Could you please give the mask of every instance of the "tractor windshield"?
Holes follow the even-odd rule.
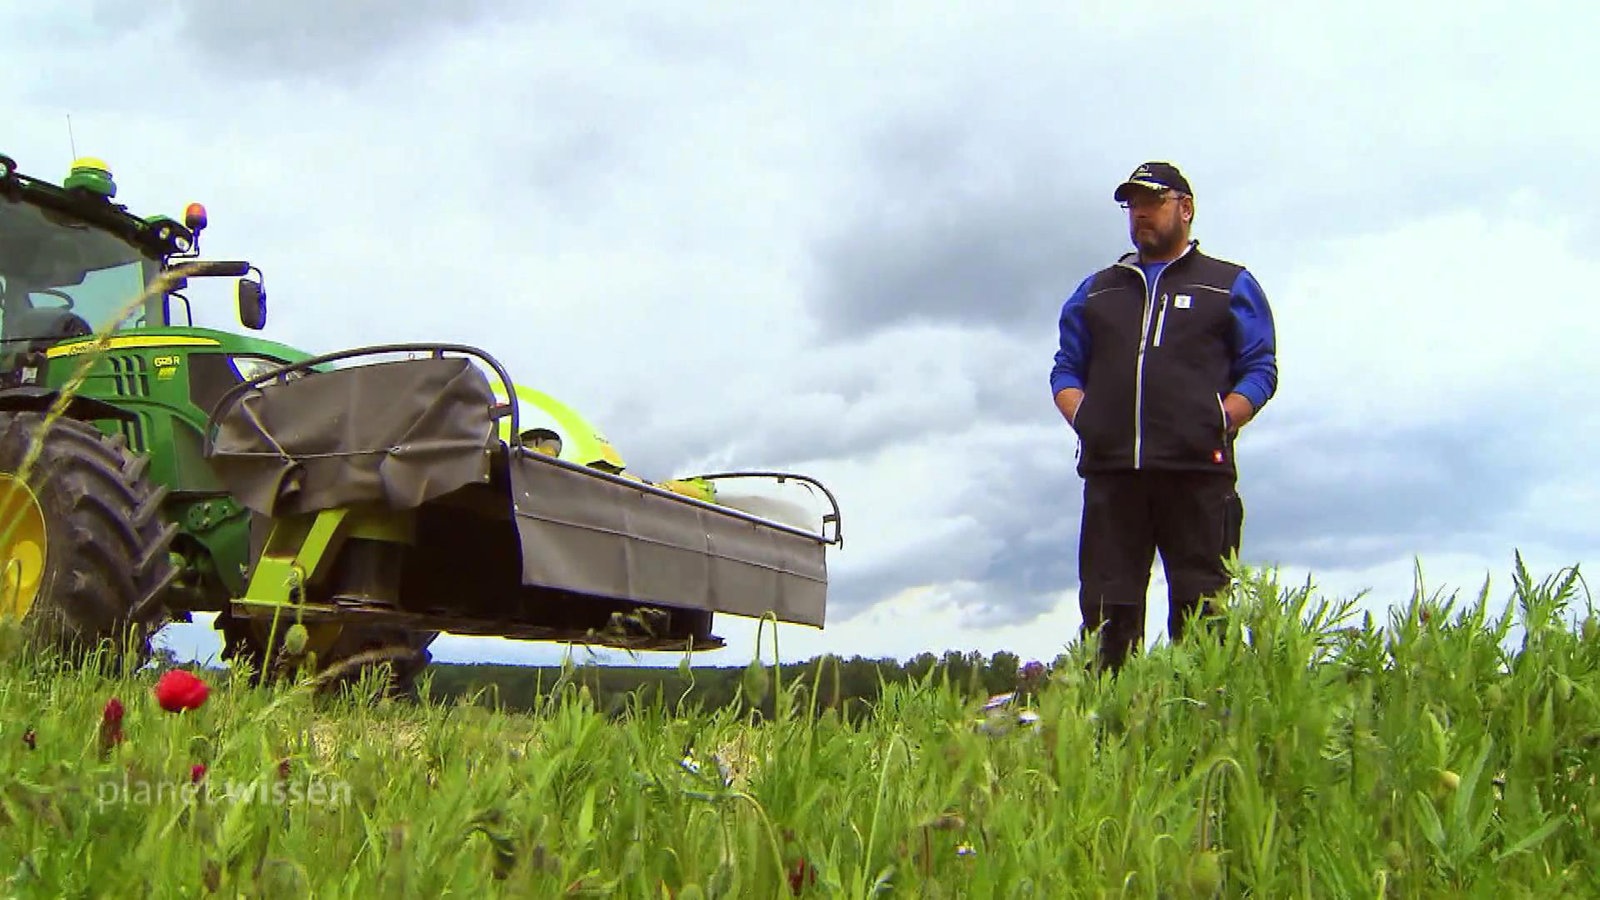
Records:
[[[139,303],[147,285],[158,276],[160,262],[115,234],[53,210],[0,196],[0,331],[7,337],[30,337],[18,334],[22,322],[37,321],[40,315],[32,310],[65,311],[82,318],[92,330],[122,329],[146,324],[148,310],[156,310],[158,322],[164,299],[158,294]]]

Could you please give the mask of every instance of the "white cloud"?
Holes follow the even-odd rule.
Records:
[[[1138,160],[1175,158],[1195,178],[1205,247],[1250,264],[1274,300],[1282,357],[1282,391],[1244,446],[1248,547],[1254,535],[1313,533],[1311,504],[1341,494],[1370,508],[1371,526],[1358,538],[1309,536],[1284,564],[1347,558],[1350,568],[1316,572],[1320,582],[1408,587],[1417,517],[1371,485],[1463,477],[1436,464],[1438,450],[1384,438],[1421,425],[1425,435],[1481,420],[1485,438],[1508,432],[1527,436],[1522,450],[1470,470],[1487,484],[1527,485],[1490,526],[1463,525],[1427,548],[1454,551],[1429,568],[1467,579],[1505,570],[1519,540],[1556,568],[1592,551],[1600,535],[1582,514],[1595,421],[1585,410],[1600,316],[1581,288],[1599,275],[1583,241],[1599,232],[1585,199],[1597,180],[1572,162],[1600,150],[1600,123],[1571,111],[1593,88],[1580,19],[1597,14],[1568,6],[1544,16],[1525,4],[1501,18],[1454,5],[1311,7],[1278,3],[1245,10],[1160,4],[1044,5],[1026,13],[975,6],[912,19],[907,12],[804,8],[779,21],[746,12],[571,7],[515,19],[462,17],[440,38],[435,32],[387,49],[351,38],[335,65],[263,66],[339,38],[297,44],[270,5],[251,9],[252,35],[290,44],[245,52],[206,29],[181,33],[177,5],[143,18],[94,4],[31,9],[26,27],[2,37],[17,99],[1,149],[30,170],[63,174],[69,161],[65,114],[71,112],[79,149],[115,166],[123,201],[176,215],[191,199],[212,212],[208,255],[249,258],[266,270],[272,337],[320,351],[368,342],[435,339],[480,344],[511,370],[586,411],[650,476],[705,468],[795,467],[837,490],[844,512],[846,548],[830,557],[839,596],[870,591],[882,604],[817,636],[785,630],[785,646],[904,656],[924,649],[1014,646],[1050,656],[1077,623],[1072,580],[1047,566],[1076,559],[1071,437],[1047,403],[1056,308],[976,295],[995,283],[1032,286],[1051,276],[1059,236],[1060,296],[1126,243],[1109,186]],[[970,622],[973,597],[1055,610],[1028,624]],[[933,302],[907,286],[918,271],[950,272],[939,324],[909,325]],[[193,290],[198,323],[233,327],[225,284]],[[980,303],[1025,310],[1031,331],[970,328]],[[850,278],[825,279],[824,240],[855,241]],[[870,334],[825,335],[869,305],[883,314]],[[754,631],[725,621],[731,657],[747,658]],[[1053,202],[1106,197],[1100,211],[1050,214]],[[1251,480],[1268,459],[1291,472],[1269,485]],[[1349,455],[1333,437],[1353,428],[1365,452]],[[819,284],[849,285],[842,301],[818,302]],[[1047,233],[1024,248],[1009,221]],[[1485,483],[1436,484],[1433,495],[1485,488]]]
[[[1461,410],[1473,412],[1487,429],[1543,425],[1518,420],[1527,403],[1567,396],[1600,371],[1600,362],[1589,350],[1600,337],[1600,306],[1582,301],[1582,286],[1596,280],[1600,268],[1573,237],[1578,224],[1563,210],[1517,203],[1503,208],[1464,209],[1417,219],[1383,232],[1308,246],[1272,289],[1284,361],[1284,399],[1274,412],[1294,410],[1299,421],[1320,426],[1343,423],[1379,430]]]

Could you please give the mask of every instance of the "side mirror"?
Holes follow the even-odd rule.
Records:
[[[240,321],[247,328],[260,331],[266,323],[267,313],[264,289],[260,282],[242,278],[238,283],[238,308]]]

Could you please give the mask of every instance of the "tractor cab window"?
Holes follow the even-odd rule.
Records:
[[[32,205],[0,198],[0,334],[7,338],[28,339],[37,336],[21,333],[68,315],[79,317],[94,331],[129,328],[146,324],[148,309],[161,309],[161,296],[139,302],[146,288],[159,272],[158,263],[135,246],[109,232]]]
[[[85,272],[77,282],[52,285],[24,284],[28,291],[26,305],[32,309],[51,308],[68,310],[85,319],[94,331],[123,329],[143,325],[145,318],[145,304],[135,302],[144,292],[144,264],[139,260]]]

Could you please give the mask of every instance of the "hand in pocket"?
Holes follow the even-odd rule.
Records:
[[[1079,437],[1083,438],[1083,432],[1084,414],[1088,399],[1087,393],[1085,393],[1080,400],[1070,423],[1072,427]]]

